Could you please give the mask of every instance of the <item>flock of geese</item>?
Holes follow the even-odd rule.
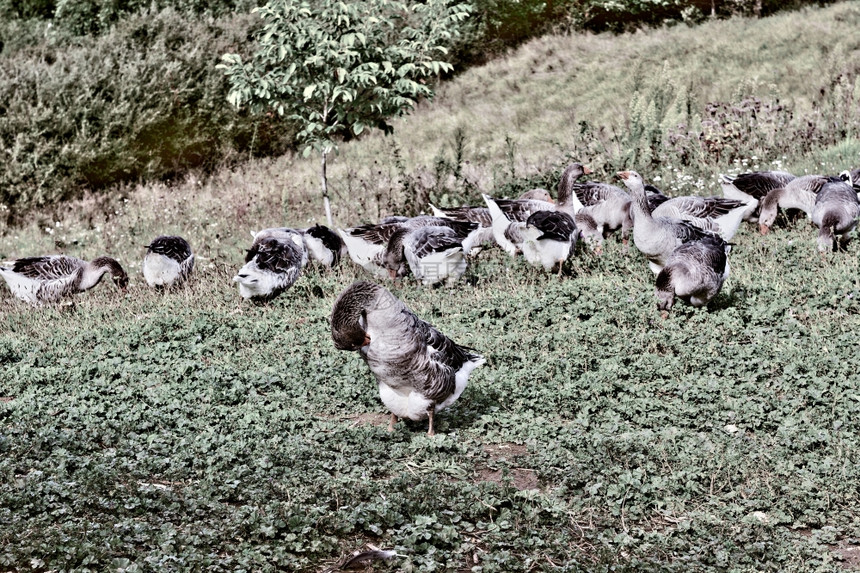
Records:
[[[265,303],[292,287],[310,261],[331,268],[346,256],[376,277],[396,279],[411,275],[426,286],[454,282],[465,273],[470,260],[493,242],[511,256],[521,254],[531,264],[559,274],[580,240],[598,256],[607,237],[618,229],[626,250],[630,236],[654,273],[657,307],[665,318],[677,298],[693,306],[703,306],[715,297],[728,277],[730,242],[744,220],[758,223],[761,234],[768,233],[780,209],[802,209],[819,229],[817,247],[823,254],[845,244],[860,215],[860,168],[836,176],[806,175],[798,177],[783,171],[750,172],[735,176],[720,176],[724,197],[667,197],[632,170],[617,173],[627,190],[607,183],[579,180],[592,172],[580,163],[571,163],[562,174],[556,201],[546,189],[532,189],[517,199],[495,199],[484,195],[485,206],[439,209],[431,205],[434,216],[387,217],[377,223],[333,231],[319,224],[306,229],[272,228],[255,232],[243,266],[233,278],[243,298]],[[415,314],[382,285],[359,280],[339,294],[331,316],[331,334],[337,349],[358,351],[378,381],[382,400],[391,413],[390,431],[398,418],[429,421],[428,435],[433,435],[433,415],[459,398],[471,372],[485,361],[472,349],[457,344]],[[21,258],[0,267],[0,274],[16,297],[34,305],[48,304],[94,287],[107,273],[121,290],[126,290],[130,279],[118,261],[106,256],[87,261],[64,255]],[[142,268],[148,285],[161,290],[182,285],[192,274],[195,258],[188,241],[178,236],[160,236],[147,245]]]

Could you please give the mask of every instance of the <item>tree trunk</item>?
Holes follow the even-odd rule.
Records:
[[[327,176],[326,172],[327,164],[327,150],[323,150],[322,154],[321,169],[321,179],[324,207],[328,226],[333,228],[333,223],[327,185]]]
[[[756,1],[754,5],[754,14],[757,18],[761,18],[762,12],[762,0],[756,0]]]

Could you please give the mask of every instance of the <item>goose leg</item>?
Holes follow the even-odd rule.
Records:
[[[432,405],[428,412],[429,426],[427,435],[431,437],[435,435],[433,426],[434,416],[434,408]]]
[[[394,430],[394,425],[397,421],[397,417],[396,415],[392,413],[390,418],[390,422],[388,426],[388,432],[393,432]]]

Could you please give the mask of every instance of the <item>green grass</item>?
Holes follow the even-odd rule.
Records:
[[[641,255],[610,240],[603,258],[579,253],[560,280],[492,251],[482,254],[456,289],[426,289],[402,283],[391,288],[419,315],[488,357],[458,402],[438,417],[438,437],[428,439],[423,424],[401,423],[391,435],[374,380],[358,355],[334,350],[327,321],[335,296],[362,273],[349,265],[328,274],[308,269],[293,289],[265,307],[242,303],[230,278],[240,266],[249,230],[283,224],[303,226],[320,217],[315,162],[288,157],[219,172],[211,178],[129,187],[32,215],[20,226],[0,230],[0,259],[60,251],[79,256],[117,255],[134,279],[124,298],[108,282],[76,298],[74,305],[32,310],[0,290],[0,570],[74,571],[318,571],[369,543],[404,554],[376,571],[840,571],[858,544],[860,365],[855,343],[860,307],[860,242],[823,259],[815,250],[815,231],[805,220],[779,226],[765,238],[745,227],[735,239],[731,278],[707,311],[678,305],[664,322],[656,311],[652,277]],[[858,46],[849,32],[860,17],[860,2],[755,21],[737,20],[618,36],[549,37],[531,43],[506,59],[466,73],[443,88],[439,99],[399,122],[393,138],[372,137],[346,144],[332,171],[337,216],[341,225],[375,217],[402,205],[407,192],[455,196],[553,181],[553,171],[574,152],[608,145],[596,160],[605,177],[618,157],[614,135],[628,120],[633,60],[644,77],[660,78],[664,58],[679,85],[694,84],[698,101],[726,100],[756,76],[792,97],[799,117],[814,114],[817,80],[803,81],[809,70],[843,69]],[[139,269],[145,243],[160,233],[186,235],[200,256],[194,280],[185,290],[162,295],[145,288]],[[749,156],[725,167],[748,169],[777,162],[798,172],[839,170],[860,160],[856,135],[847,134],[807,155]],[[664,165],[645,176],[659,176],[669,189],[716,193],[714,165]],[[460,174],[435,167],[455,156],[455,127],[464,128]],[[592,127],[577,141],[580,114],[589,114]],[[714,45],[711,63],[692,44]]]

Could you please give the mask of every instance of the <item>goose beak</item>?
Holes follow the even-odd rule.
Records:
[[[630,176],[630,172],[628,171],[622,171],[617,173],[617,176],[624,180],[625,180]]]
[[[371,340],[369,336],[370,335],[365,334],[364,343],[363,341],[362,347],[368,346],[370,344]]]
[[[390,269],[388,270],[389,276],[392,280],[396,280],[397,276],[397,274],[395,270]]]
[[[759,225],[760,234],[763,235],[767,235],[769,231],[769,229],[768,225],[762,224]]]
[[[592,174],[593,172],[591,169],[586,166],[583,166],[583,174],[588,175],[588,174]]]

